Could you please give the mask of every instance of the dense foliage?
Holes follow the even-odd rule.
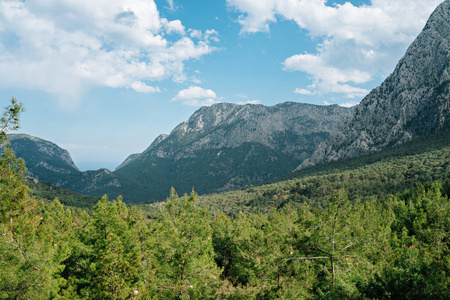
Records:
[[[43,212],[39,209],[40,203],[28,195],[27,189],[20,181],[21,170],[16,168],[8,181],[4,166],[11,166],[15,159],[3,156],[2,164],[2,211],[0,243],[0,297],[7,299],[171,299],[199,299],[218,298],[231,299],[316,298],[321,299],[394,298],[413,299],[450,296],[450,238],[450,181],[429,183],[417,186],[398,195],[352,203],[342,189],[329,198],[322,209],[304,204],[298,208],[288,205],[279,210],[272,209],[268,214],[238,214],[235,218],[219,213],[213,216],[205,209],[198,206],[196,193],[179,198],[173,190],[167,201],[158,208],[157,219],[145,219],[140,211],[133,207],[128,207],[119,199],[110,202],[105,196],[89,214],[83,211],[66,208],[57,200]]]
[[[80,194],[73,191],[57,187],[48,182],[38,181],[32,178],[26,178],[24,182],[32,191],[33,196],[37,198],[46,202],[53,201],[56,197],[64,205],[74,207],[92,209],[96,204],[101,198],[87,195]]]

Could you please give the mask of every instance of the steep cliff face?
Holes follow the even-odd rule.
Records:
[[[261,105],[239,105],[228,103],[222,103],[200,109],[193,114],[188,121],[182,122],[168,135],[161,135],[152,143],[148,149],[141,154],[131,156],[126,160],[127,164],[136,159],[141,160],[153,156],[178,160],[184,158],[191,158],[200,157],[203,150],[230,148],[237,148],[246,143],[257,143],[300,159],[305,159],[310,153],[310,148],[315,146],[317,140],[330,132],[335,124],[345,116],[349,115],[351,110],[337,106],[319,106],[300,103],[287,102],[275,106],[269,107]],[[125,165],[120,165],[117,170],[121,169]]]
[[[199,109],[186,121],[181,123],[168,135],[161,135],[142,154],[133,154],[113,173],[124,180],[120,182],[132,182],[136,185],[134,197],[154,197],[158,198],[165,197],[172,186],[182,193],[190,191],[193,187],[201,193],[227,190],[261,182],[289,172],[293,163],[299,163],[311,155],[319,143],[324,140],[337,122],[350,114],[351,109],[342,108],[337,106],[319,106],[289,102],[269,107],[261,105],[241,105],[222,103]]]
[[[433,12],[422,32],[410,46],[404,56],[399,62],[393,72],[383,83],[368,94],[355,109],[352,114],[336,127],[325,142],[321,144],[311,157],[303,162],[297,169],[321,163],[348,157],[353,157],[377,151],[403,143],[409,140],[414,136],[434,133],[449,127],[450,105],[450,0],[446,0]]]

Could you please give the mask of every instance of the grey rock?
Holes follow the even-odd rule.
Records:
[[[340,123],[330,135],[327,140],[320,144],[312,156],[299,165],[298,169],[325,162],[367,154],[398,145],[410,140],[415,136],[429,134],[438,132],[449,127],[450,103],[450,0],[446,0],[433,12],[423,30],[409,48],[394,70],[383,83],[368,94],[355,109],[351,115]]]

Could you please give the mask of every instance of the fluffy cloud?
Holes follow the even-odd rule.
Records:
[[[204,89],[200,87],[196,86],[192,86],[187,89],[181,90],[177,94],[171,101],[181,101],[183,104],[191,106],[208,106],[218,102],[219,99],[214,91],[210,89]]]
[[[240,34],[269,31],[270,25],[279,19],[293,21],[302,29],[306,30],[311,36],[322,40],[315,54],[306,53],[295,55],[286,59],[283,64],[284,70],[305,72],[310,76],[312,83],[308,89],[302,88],[297,89],[303,94],[312,93],[338,93],[350,98],[363,96],[367,91],[357,86],[373,79],[380,79],[388,74],[409,45],[421,30],[432,11],[442,0],[419,0],[406,3],[402,0],[372,0],[370,5],[355,6],[348,2],[344,4],[329,6],[325,0],[263,0],[259,1],[245,0],[227,0],[228,5],[241,13],[238,20],[242,27]]]
[[[306,89],[304,89],[296,88],[294,91],[294,93],[297,93],[303,95],[311,95],[312,93],[312,92]]]
[[[185,36],[185,29],[180,20],[168,20],[160,16],[154,0],[98,0],[94,2],[87,0],[26,0],[2,0],[0,6],[0,84],[42,90],[55,94],[62,98],[76,99],[87,89],[95,86],[133,89],[138,92],[149,93],[160,92],[156,82],[166,79],[183,82],[187,77],[184,73],[184,62],[210,53],[216,49],[204,41],[195,42]]]
[[[339,69],[335,67],[328,65],[320,55],[300,54],[289,57],[285,60],[283,69],[287,71],[301,71],[309,73],[314,79],[314,84],[309,86],[312,89],[316,91],[322,91],[332,93],[337,93],[344,94],[347,98],[361,97],[368,93],[367,90],[351,86],[346,82],[361,83],[368,82],[371,78],[370,74],[356,69],[348,68],[343,68]],[[315,93],[311,90],[298,88],[293,92],[305,95],[310,95]]]
[[[206,43],[208,43],[211,41],[215,42],[219,42],[220,40],[218,37],[218,33],[216,30],[212,29],[208,29],[203,33],[199,30],[189,30],[190,34],[190,37],[193,38],[200,40],[202,40]]]
[[[167,33],[177,33],[181,35],[184,35],[185,33],[185,28],[182,24],[180,20],[168,21],[166,19],[162,19],[164,25],[166,29]]]

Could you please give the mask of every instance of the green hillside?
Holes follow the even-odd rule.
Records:
[[[412,141],[389,150],[353,159],[344,160],[316,166],[293,173],[268,184],[255,186],[242,190],[201,196],[201,205],[212,210],[219,210],[232,215],[240,211],[247,212],[266,212],[273,208],[279,209],[289,203],[295,206],[305,202],[313,205],[322,206],[328,197],[333,194],[339,189],[345,189],[351,201],[360,200],[366,200],[373,196],[383,197],[389,194],[394,194],[415,186],[416,184],[436,180],[444,180],[450,177],[450,132],[446,131],[435,135],[418,137]]]
[[[67,206],[81,208],[86,208],[91,209],[101,198],[87,195],[83,195],[73,191],[57,187],[48,182],[37,181],[31,178],[25,179],[25,183],[32,191],[32,195],[36,197],[45,201],[53,201],[56,197],[63,204]]]

